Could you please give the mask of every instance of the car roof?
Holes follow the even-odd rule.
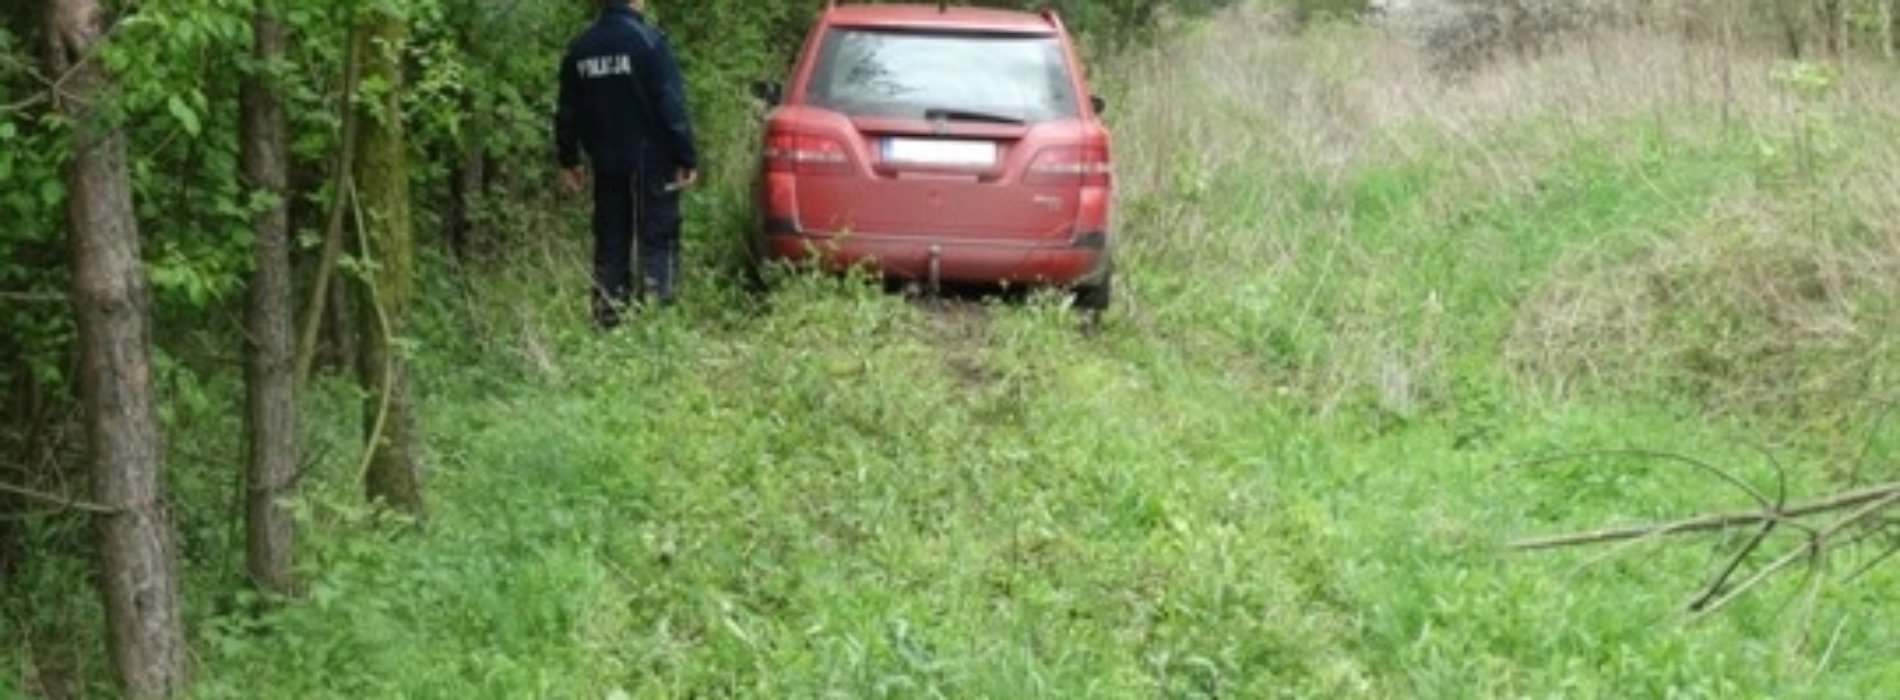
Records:
[[[963,31],[1044,34],[1055,34],[1058,25],[1051,18],[1032,13],[988,8],[910,4],[879,4],[875,5],[842,5],[829,9],[827,20],[830,25],[911,29],[939,29]]]

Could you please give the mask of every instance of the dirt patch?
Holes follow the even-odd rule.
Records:
[[[974,389],[994,384],[1002,375],[987,364],[982,351],[988,346],[991,322],[989,309],[977,300],[954,297],[920,297],[913,302],[927,317],[927,337],[941,355],[960,387]]]

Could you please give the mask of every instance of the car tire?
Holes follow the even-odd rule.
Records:
[[[1113,269],[1104,272],[1098,280],[1083,285],[1079,285],[1073,289],[1073,303],[1076,308],[1093,313],[1100,313],[1107,310],[1112,300],[1113,276]]]
[[[764,262],[755,256],[749,254],[741,261],[738,271],[738,275],[742,291],[749,296],[756,299],[768,296],[772,290],[766,272]]]

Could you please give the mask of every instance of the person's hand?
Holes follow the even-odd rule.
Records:
[[[584,189],[587,183],[586,171],[583,167],[578,166],[569,168],[563,170],[563,183],[570,192],[579,193]]]
[[[676,171],[675,178],[673,182],[673,189],[684,189],[695,184],[697,180],[697,173],[696,169],[688,168],[681,168]]]

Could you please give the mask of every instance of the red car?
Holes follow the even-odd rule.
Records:
[[[888,278],[921,282],[1056,286],[1074,291],[1077,306],[1097,311],[1108,306],[1111,288],[1110,221],[1112,194],[1109,134],[1099,117],[1104,103],[1089,93],[1070,37],[1056,14],[937,5],[831,5],[822,12],[806,41],[788,85],[760,82],[754,92],[772,107],[766,122],[757,208],[760,218],[753,254],[768,260],[816,260],[834,271],[862,264]]]

